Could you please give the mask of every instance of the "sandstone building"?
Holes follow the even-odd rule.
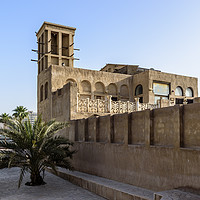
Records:
[[[200,97],[198,99],[197,78],[183,76],[167,73],[152,69],[147,69],[134,65],[108,64],[99,71],[74,68],[73,64],[74,58],[74,40],[75,28],[45,22],[37,33],[38,45],[38,86],[37,94],[38,112],[46,120],[53,118],[62,121],[70,120],[70,127],[66,128],[62,134],[74,141],[77,152],[74,157],[73,164],[76,170],[129,184],[154,191],[163,191],[181,187],[199,190],[200,180],[200,110]],[[104,190],[94,184],[91,190],[109,199],[114,199],[114,194],[108,190]],[[79,184],[86,188],[90,187],[81,180]],[[123,196],[120,192],[120,199],[132,199]],[[160,195],[154,199],[161,199]],[[136,199],[150,199],[137,197]]]
[[[36,113],[32,111],[28,111],[28,117],[27,117],[22,121],[28,121],[29,118],[30,124],[31,122],[32,126],[37,118],[37,113]]]
[[[47,120],[54,118],[64,121],[72,119],[84,118],[94,114],[103,115],[117,113],[131,112],[148,108],[162,107],[186,103],[192,103],[194,98],[198,96],[197,82],[197,78],[190,77],[167,73],[152,69],[142,68],[136,65],[107,64],[99,71],[74,68],[74,42],[75,28],[46,22],[45,21],[37,33],[38,49],[38,88],[37,99],[38,113],[42,113],[44,119]]]

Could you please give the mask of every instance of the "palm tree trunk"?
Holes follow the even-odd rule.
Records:
[[[38,185],[42,185],[46,184],[43,180],[42,176],[41,176],[39,171],[40,170],[36,169],[32,171],[30,176],[31,182],[25,184],[27,185],[34,186]]]

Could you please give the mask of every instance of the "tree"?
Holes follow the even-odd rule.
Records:
[[[15,117],[15,119],[19,119],[17,120],[21,121],[28,116],[29,113],[28,112],[27,108],[23,106],[17,106],[17,108],[13,110],[14,114],[13,112],[13,117]]]
[[[6,113],[2,113],[0,116],[0,122],[3,123],[9,120],[10,118],[11,120],[11,116],[10,115]]]
[[[57,122],[54,120],[47,122],[42,122],[41,116],[31,125],[29,118],[26,122],[22,122],[21,118],[15,119],[10,119],[5,122],[7,128],[0,128],[0,134],[4,135],[10,138],[11,142],[3,141],[0,142],[0,153],[4,154],[9,156],[9,167],[16,166],[20,167],[21,171],[19,180],[18,187],[20,187],[22,181],[25,173],[29,171],[31,182],[26,183],[26,185],[40,185],[45,184],[44,179],[41,175],[42,172],[44,172],[46,167],[50,167],[57,174],[56,166],[63,167],[67,169],[73,169],[69,160],[72,156],[75,151],[70,149],[73,144],[69,140],[55,134],[60,130],[64,128],[68,124]]]
[[[5,113],[2,113],[0,116],[0,123],[3,123],[4,128],[6,128],[5,124],[8,120],[12,118],[9,114]],[[6,141],[6,137],[5,135],[5,139]]]

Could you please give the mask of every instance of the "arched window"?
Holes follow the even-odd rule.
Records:
[[[40,101],[43,101],[43,84],[40,88]]]
[[[122,85],[120,88],[120,94],[122,97],[129,98],[129,94],[128,87],[127,85]]]
[[[102,82],[99,82],[95,83],[95,93],[101,94],[105,93],[105,87],[103,83]]]
[[[76,81],[75,80],[70,78],[71,79],[67,79],[66,82],[66,84],[70,82],[72,83],[76,83]]]
[[[108,90],[108,94],[111,95],[117,95],[117,86],[115,84],[111,83],[110,85],[109,83]]]
[[[81,89],[80,87],[81,92],[86,93],[91,93],[91,85],[89,81],[84,80],[84,81],[81,82]]]
[[[141,94],[143,94],[143,88],[141,84],[137,85],[137,86],[135,90],[135,96],[137,96]]]
[[[45,99],[49,98],[48,97],[48,82],[46,82],[45,85]]]
[[[181,87],[179,86],[178,86],[175,91],[175,95],[178,96],[183,96],[183,91]]]
[[[191,87],[188,87],[186,90],[186,97],[193,97],[193,91]]]

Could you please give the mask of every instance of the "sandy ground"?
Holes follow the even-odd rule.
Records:
[[[27,186],[23,185],[28,181],[29,181],[29,176],[28,172],[25,176],[21,186],[19,190],[18,187],[18,181],[20,172],[20,168],[12,168],[10,169],[1,169],[0,172],[0,200],[56,200],[87,200],[85,199],[92,200],[101,200],[105,199],[101,197],[94,194],[75,185],[74,185],[67,181],[58,177],[47,172],[45,174],[45,179],[44,179],[47,184],[40,186]]]

